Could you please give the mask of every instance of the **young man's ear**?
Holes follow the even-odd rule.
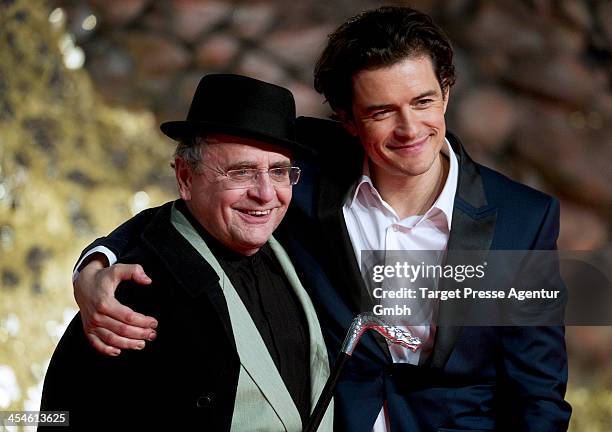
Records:
[[[193,178],[193,172],[190,166],[186,162],[185,160],[177,156],[174,161],[175,176],[176,178],[178,191],[180,196],[183,200],[187,201],[191,200],[191,189]]]
[[[353,118],[352,114],[347,112],[343,110],[339,110],[337,113],[337,117],[342,124],[345,129],[349,134],[353,136],[357,136],[357,128]]]

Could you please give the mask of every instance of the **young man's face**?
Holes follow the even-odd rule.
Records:
[[[370,168],[374,179],[382,180],[391,176],[417,176],[427,173],[440,160],[438,156],[445,139],[445,123],[444,116],[448,100],[448,94],[443,95],[429,56],[421,56],[407,59],[389,67],[360,71],[353,75],[353,87],[352,116],[344,114],[344,125],[351,134],[358,136],[370,161]]]
[[[232,187],[223,173],[232,170],[250,168],[265,170],[270,168],[291,166],[290,153],[287,149],[258,141],[229,135],[213,134],[208,137],[213,143],[205,145],[203,152],[203,158],[199,172],[194,172],[180,159],[176,159],[176,171],[181,197],[185,200],[190,211],[208,232],[227,247],[236,252],[250,256],[266,243],[285,215],[292,196],[292,186],[274,186],[268,174],[260,173],[255,184],[241,188]]]

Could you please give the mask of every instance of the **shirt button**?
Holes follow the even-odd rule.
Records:
[[[209,393],[204,394],[199,397],[196,402],[196,406],[199,408],[210,408],[213,406],[215,397],[213,393],[209,392]]]
[[[392,228],[394,232],[398,232],[399,231],[399,227],[397,225],[393,225]]]

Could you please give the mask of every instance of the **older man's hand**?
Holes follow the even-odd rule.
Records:
[[[89,341],[96,350],[104,354],[114,356],[120,355],[121,349],[143,349],[146,341],[151,341],[155,339],[156,335],[155,329],[158,323],[154,318],[138,313],[118,302],[114,296],[115,291],[120,282],[126,280],[132,280],[140,284],[147,285],[152,282],[140,265],[116,264],[108,267],[99,259],[92,259],[80,272],[74,283],[74,296],[80,310],[84,330]]]

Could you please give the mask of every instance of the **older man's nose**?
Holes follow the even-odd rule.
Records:
[[[276,191],[268,174],[264,172],[260,172],[256,178],[253,185],[248,189],[249,196],[262,202],[268,202],[274,199]]]

